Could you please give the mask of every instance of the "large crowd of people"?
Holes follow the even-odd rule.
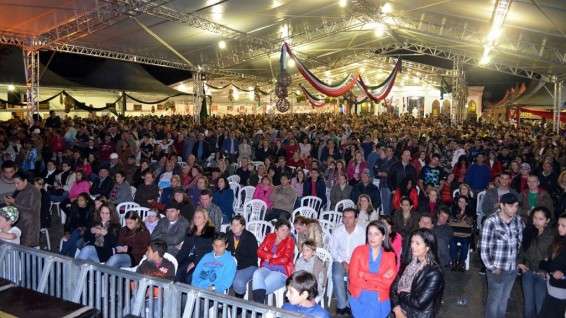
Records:
[[[427,118],[326,114],[258,115],[209,117],[196,124],[190,116],[61,118],[52,111],[45,120],[36,116],[31,124],[16,118],[0,123],[0,240],[33,247],[40,246],[40,230],[54,226],[50,215],[59,208],[65,224],[59,253],[117,268],[137,266],[138,272],[177,281],[261,303],[287,288],[285,309],[317,317],[330,316],[320,305],[326,295],[334,298],[336,315],[360,317],[436,317],[441,305],[446,271],[466,271],[471,249],[478,250],[487,283],[485,318],[504,318],[514,281],[521,280],[525,317],[564,317],[566,298],[566,137],[553,135],[544,122],[516,124],[484,122],[452,123],[447,117]],[[238,208],[245,199],[238,189],[252,185],[252,199],[261,201],[266,210],[259,220],[270,222],[274,230],[261,237],[246,227],[250,221]],[[320,198],[315,215],[295,215],[304,197]],[[115,208],[128,201],[149,209],[146,215]],[[341,206],[348,199],[352,205]]]

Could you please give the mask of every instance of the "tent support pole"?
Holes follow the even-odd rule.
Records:
[[[26,83],[26,93],[28,108],[28,113],[31,120],[32,115],[39,111],[38,107],[39,87],[39,51],[36,49],[27,47],[23,47],[22,50],[23,54],[25,75]]]

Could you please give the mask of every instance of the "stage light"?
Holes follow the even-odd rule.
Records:
[[[387,2],[382,6],[381,11],[385,14],[389,14],[393,12],[393,5],[391,3]]]
[[[490,59],[489,55],[483,54],[479,62],[480,65],[485,65],[489,63],[491,59]]]
[[[339,2],[338,2],[340,7],[345,8],[348,4],[348,0],[339,0]]]
[[[490,31],[487,37],[487,39],[488,43],[492,43],[500,37],[502,33],[502,29],[498,28],[499,29],[494,29]]]
[[[283,40],[284,39],[288,38],[290,34],[289,29],[289,25],[287,24],[283,24],[279,29],[280,36]]]
[[[13,84],[9,84],[8,87],[8,91],[12,92],[15,91],[15,86]]]
[[[225,47],[227,46],[225,41],[223,40],[222,40],[218,42],[218,47],[223,50],[223,49],[227,48]]]
[[[374,35],[379,38],[384,36],[385,34],[386,29],[384,24],[382,23],[377,23],[374,30]]]
[[[296,66],[296,62],[292,59],[289,59],[287,63],[287,66],[290,68],[294,68]]]

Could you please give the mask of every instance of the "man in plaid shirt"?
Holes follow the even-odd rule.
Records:
[[[506,193],[501,197],[500,204],[500,209],[486,219],[482,229],[480,244],[480,250],[481,258],[486,267],[488,287],[488,292],[485,315],[486,318],[504,318],[506,313],[507,303],[510,296],[513,285],[517,275],[517,257],[521,245],[523,228],[523,224],[520,218],[517,214],[519,204],[517,196],[511,193]]]

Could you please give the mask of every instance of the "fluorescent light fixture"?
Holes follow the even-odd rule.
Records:
[[[217,21],[221,20],[223,18],[224,10],[224,6],[222,5],[216,5],[211,8],[212,15],[211,13],[212,20]]]
[[[7,90],[11,92],[15,91],[15,86],[13,84],[9,84],[7,88],[9,89]]]
[[[485,65],[489,63],[491,59],[489,55],[485,54],[483,54],[479,62],[480,65]]]
[[[391,3],[387,2],[382,6],[381,11],[385,14],[389,14],[393,12],[393,5]]]
[[[283,24],[279,29],[280,36],[283,40],[284,39],[288,38],[290,34],[289,29],[289,25],[287,24]]]
[[[386,29],[385,25],[382,23],[377,23],[374,30],[374,35],[379,38],[384,36],[385,35]]]
[[[338,4],[339,4],[340,7],[345,8],[348,4],[348,0],[339,0]]]
[[[502,33],[502,29],[498,28],[500,29],[496,29],[492,30],[488,33],[487,40],[488,44],[490,42],[494,42],[500,37]]]
[[[225,41],[223,40],[222,40],[218,42],[218,47],[221,49],[225,49],[226,47],[227,46]]]
[[[272,3],[271,8],[274,9],[279,7],[283,5],[283,1],[279,0],[273,0]]]
[[[235,100],[239,100],[239,90],[235,88],[234,87],[233,94],[233,99]]]

